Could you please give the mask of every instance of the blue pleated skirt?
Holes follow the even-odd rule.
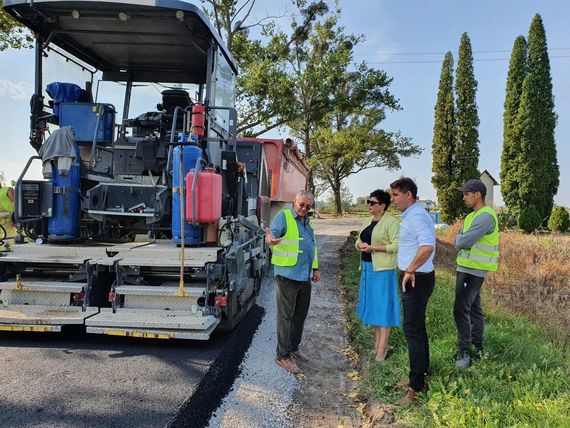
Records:
[[[377,327],[400,327],[400,307],[397,288],[397,275],[395,269],[391,270],[374,271],[371,262],[361,262],[361,273],[359,297],[357,312],[362,322],[365,324]]]

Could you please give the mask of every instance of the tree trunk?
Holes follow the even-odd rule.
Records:
[[[308,159],[310,160],[312,155],[311,151],[310,130],[307,126],[304,130],[304,137],[305,153]],[[315,193],[314,176],[312,170],[309,170],[308,181],[308,190],[310,190],[313,194]]]
[[[339,182],[335,182],[331,187],[332,192],[333,192],[335,207],[336,215],[341,217],[343,213],[342,208],[341,187],[341,183]]]

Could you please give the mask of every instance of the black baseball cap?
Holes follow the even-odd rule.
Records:
[[[462,192],[472,192],[476,191],[481,192],[482,196],[486,196],[487,191],[486,187],[483,182],[477,179],[470,179],[465,183],[463,187],[459,187],[456,189]]]

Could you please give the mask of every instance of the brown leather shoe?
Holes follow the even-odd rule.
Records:
[[[305,355],[299,351],[296,351],[291,353],[291,356],[296,359],[304,363],[306,363],[310,362],[310,358]]]
[[[412,388],[408,388],[406,394],[397,401],[396,400],[395,405],[404,405],[402,406],[410,405],[415,401],[417,394]]]
[[[410,384],[408,379],[404,379],[399,381],[394,384],[394,387],[398,389],[408,388]],[[424,379],[424,387],[422,390],[423,392],[427,392],[428,388],[428,384],[430,380],[430,375],[426,375]]]
[[[279,357],[275,359],[275,363],[283,368],[289,372],[293,374],[297,374],[301,373],[301,371],[299,367],[289,358],[281,358]]]

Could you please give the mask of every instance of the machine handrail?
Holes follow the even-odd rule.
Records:
[[[21,198],[17,197],[19,194],[19,190],[24,177],[34,159],[43,159],[39,156],[31,156],[28,160],[25,167],[16,182],[15,187],[16,203],[17,201],[16,207],[14,211],[14,218],[16,222],[19,222],[20,220],[18,213],[21,209],[21,205],[22,203]]]

